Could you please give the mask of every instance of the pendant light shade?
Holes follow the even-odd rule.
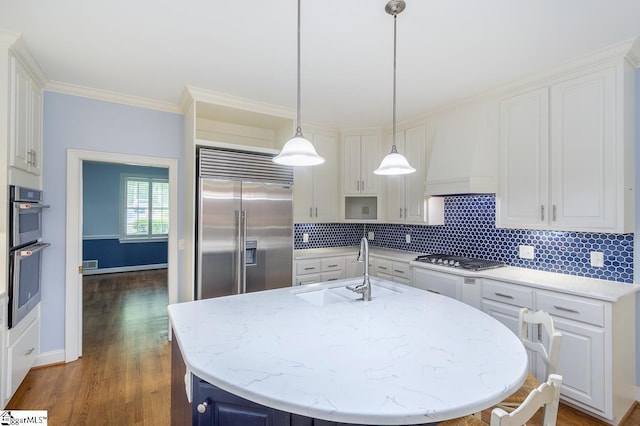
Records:
[[[318,155],[312,143],[303,137],[301,126],[300,64],[300,0],[298,0],[297,29],[297,105],[296,132],[293,138],[288,141],[277,156],[273,158],[273,162],[284,165],[293,166],[311,166],[321,164],[325,162],[324,158]]]
[[[394,17],[394,39],[393,62],[393,112],[392,147],[390,153],[385,156],[379,166],[374,172],[374,174],[381,175],[400,175],[413,173],[417,170],[412,167],[404,156],[397,151],[396,144],[396,64],[396,21],[397,15],[405,9],[406,5],[403,0],[390,0],[385,7],[385,11]]]

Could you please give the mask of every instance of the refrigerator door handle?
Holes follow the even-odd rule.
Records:
[[[247,227],[247,217],[246,210],[242,210],[241,215],[242,223],[241,230],[242,228],[241,245],[241,252],[240,267],[242,272],[241,277],[241,293],[246,293],[246,249]]]
[[[243,263],[243,240],[242,236],[243,222],[243,211],[239,210],[237,212],[237,250],[236,273],[237,281],[236,285],[237,289],[237,294],[242,293],[242,284],[244,272]]]

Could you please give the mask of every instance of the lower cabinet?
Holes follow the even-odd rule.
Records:
[[[521,307],[537,310],[544,310],[552,315],[556,329],[562,333],[557,373],[563,376],[561,400],[582,409],[613,424],[618,424],[635,401],[631,390],[635,384],[635,341],[632,328],[626,326],[635,316],[635,297],[631,295],[623,298],[614,303],[487,279],[482,279],[482,310],[517,333],[518,314]],[[545,371],[544,364],[529,352],[530,370],[540,381],[544,380]],[[537,327],[530,330],[532,337],[544,340],[546,336],[539,336]]]
[[[7,300],[4,294],[0,296],[0,377],[0,409],[4,408],[8,399],[7,390],[7,380],[5,379],[6,365],[6,351],[4,346],[6,341],[7,313]]]
[[[458,300],[462,300],[462,277],[456,275],[420,268],[413,268],[413,286],[424,290],[449,297]]]
[[[411,269],[408,261],[391,260],[374,256],[370,256],[370,275],[394,282],[407,285],[411,285]]]
[[[255,403],[225,391],[193,375],[193,382],[192,425],[196,426],[358,426],[355,424],[330,421],[313,418],[278,410]],[[418,426],[432,425],[427,423]]]
[[[346,278],[346,256],[336,256],[334,257],[320,258],[296,260],[295,264],[296,274],[295,285],[303,285],[321,282],[338,280]]]

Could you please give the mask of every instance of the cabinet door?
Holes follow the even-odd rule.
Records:
[[[605,349],[604,338],[604,329],[560,318],[554,317],[555,328],[562,333],[557,373],[563,376],[562,389],[562,395],[578,402],[594,408],[604,414],[605,408],[605,382],[604,353]]]
[[[413,267],[413,286],[424,290],[450,297],[457,300],[461,300],[462,296],[461,291],[461,277],[455,275],[437,272],[417,267]]]
[[[425,126],[418,126],[407,129],[404,133],[404,154],[409,161],[412,167],[416,168],[416,172],[404,176],[404,198],[405,218],[406,222],[419,223],[425,223],[425,202],[426,160],[426,151]]]
[[[548,90],[546,87],[506,99],[501,102],[500,159],[501,170],[500,187],[497,199],[497,227],[521,228],[532,227],[540,227],[548,223],[548,185],[549,109]]]
[[[290,414],[252,402],[222,390],[206,382],[194,377],[194,383],[192,419],[192,424],[200,426],[290,426]]]
[[[361,167],[360,174],[362,182],[360,192],[362,194],[373,195],[377,195],[378,191],[378,176],[372,172],[378,167],[381,160],[382,159],[379,152],[379,141],[377,135],[365,135],[361,137]]]
[[[337,221],[339,216],[339,192],[338,143],[336,137],[321,135],[314,135],[313,141],[318,153],[325,159],[325,163],[311,168],[313,171],[313,208],[314,220],[326,222],[331,221]]]
[[[386,219],[391,222],[404,222],[406,209],[405,198],[405,176],[401,175],[391,175],[389,176],[383,176],[381,179],[386,190]],[[401,131],[396,134],[396,141],[398,150],[404,154],[404,132]],[[391,140],[389,140],[388,145],[391,146]],[[391,135],[389,135],[389,139],[391,139]]]
[[[603,70],[551,86],[551,191],[552,197],[551,216],[553,227],[562,229],[615,228],[616,224],[617,198],[617,187],[622,184],[617,181],[617,167],[623,167],[621,155],[618,153],[616,137],[624,137],[616,133],[616,75],[614,67]]]
[[[314,191],[313,190],[314,179],[313,174],[313,167],[294,167],[293,203],[293,207],[294,221],[304,223],[314,221],[313,210],[314,205],[313,200]]]
[[[360,175],[360,165],[361,161],[360,156],[360,136],[345,136],[343,139],[343,157],[342,161],[343,191],[344,195],[356,195],[360,193],[361,180]]]
[[[12,100],[11,109],[10,152],[10,166],[29,171],[31,153],[32,123],[31,111],[32,93],[30,76],[26,70],[16,58],[11,57],[11,92]]]
[[[30,166],[29,170],[31,174],[40,175],[41,173],[42,161],[42,128],[43,124],[42,120],[43,112],[43,107],[42,90],[34,84],[31,87],[31,116],[32,120],[31,127],[31,147]]]

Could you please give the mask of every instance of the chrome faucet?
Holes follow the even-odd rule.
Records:
[[[360,244],[360,248],[357,260],[359,262],[364,262],[364,268],[363,283],[359,285],[355,286],[347,286],[346,288],[359,294],[362,294],[362,299],[359,300],[370,301],[371,299],[371,286],[369,278],[369,247],[367,237],[362,237]]]

